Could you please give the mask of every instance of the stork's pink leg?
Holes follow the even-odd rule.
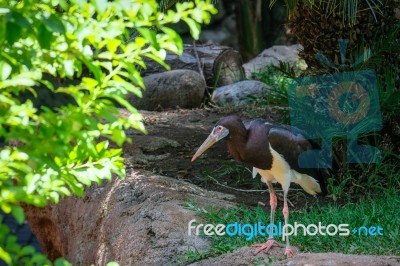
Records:
[[[257,254],[262,251],[268,252],[273,246],[282,246],[276,241],[275,241],[272,235],[272,229],[273,231],[272,227],[270,233],[271,234],[266,243],[251,245],[256,248],[256,254]],[[272,184],[271,182],[267,182],[268,188],[269,188],[270,198],[270,205],[271,209],[270,218],[270,223],[273,224],[274,222],[274,218],[275,212],[277,205],[277,197]]]
[[[289,210],[287,202],[287,190],[284,189],[284,205],[283,212],[285,223],[285,225],[288,224],[289,212]],[[289,242],[289,238],[290,237],[286,236],[286,243],[285,254],[288,258],[292,258],[294,255],[294,253],[291,247],[290,246]]]

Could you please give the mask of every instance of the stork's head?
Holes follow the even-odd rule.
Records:
[[[196,152],[191,161],[193,162],[195,160],[207,150],[220,140],[226,137],[231,133],[231,134],[236,132],[235,128],[236,129],[239,126],[244,128],[243,124],[240,118],[236,116],[229,116],[224,118],[223,118],[219,121],[216,124],[207,138],[199,148]]]

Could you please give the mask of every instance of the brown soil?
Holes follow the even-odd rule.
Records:
[[[144,137],[139,133],[132,131],[128,133],[133,140],[133,144],[126,144],[124,148],[127,167],[137,170],[141,169],[174,178],[181,179],[211,190],[234,194],[238,203],[251,206],[262,205],[268,205],[269,195],[265,184],[261,182],[259,176],[252,180],[251,166],[238,163],[231,159],[223,142],[217,144],[192,164],[191,159],[197,149],[204,141],[217,121],[222,117],[228,115],[226,112],[222,113],[214,109],[204,109],[186,110],[182,109],[159,112],[140,111],[143,115],[148,134]],[[321,196],[313,197],[307,194],[294,184],[292,184],[289,197],[292,207],[299,208],[329,202],[330,198]],[[175,141],[180,145],[166,145],[154,148],[144,148],[156,137],[160,137]],[[282,197],[279,192],[281,188],[277,184],[278,198],[278,209],[282,204]],[[276,119],[277,115],[269,116],[264,119],[271,120]],[[238,115],[245,118],[245,114],[239,112]],[[140,153],[134,151],[141,148]]]

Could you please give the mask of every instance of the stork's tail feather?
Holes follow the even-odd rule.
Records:
[[[302,173],[301,177],[294,180],[293,181],[298,184],[308,193],[312,195],[314,195],[317,193],[321,193],[321,188],[319,184],[316,179],[315,179],[310,176],[303,174]]]
[[[317,180],[310,176],[306,174],[301,174],[297,172],[293,171],[292,182],[299,184],[306,192],[312,195],[315,195],[316,193],[320,193],[323,191],[322,190],[321,186]]]

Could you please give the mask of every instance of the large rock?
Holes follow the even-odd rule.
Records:
[[[190,70],[174,70],[151,75],[144,78],[144,81],[146,89],[143,93],[143,98],[139,98],[134,95],[130,95],[128,99],[136,108],[146,110],[154,110],[174,108],[195,108],[200,106],[205,92],[206,85],[202,76],[197,72]]]
[[[246,80],[229,85],[218,88],[214,90],[212,97],[212,101],[216,104],[222,106],[226,105],[241,106],[245,105],[248,101],[250,96],[259,97],[265,94],[269,89],[267,85],[259,81],[251,80]]]
[[[133,166],[137,164],[146,164],[152,161],[156,162],[157,161],[164,160],[171,156],[171,150],[180,146],[180,145],[177,141],[163,137],[148,135],[143,136],[141,135],[135,135],[132,143],[124,143],[124,157],[126,158],[125,163],[128,167]]]
[[[170,178],[149,173],[145,175],[133,172],[124,180],[116,179],[106,185],[92,187],[87,190],[83,198],[69,197],[64,199],[57,205],[50,205],[43,209],[31,207],[26,207],[26,212],[29,224],[39,240],[46,255],[53,260],[58,257],[63,256],[74,265],[104,265],[110,261],[116,261],[123,265],[156,265],[177,264],[178,256],[188,250],[197,250],[202,253],[208,250],[210,243],[204,238],[188,234],[188,222],[194,219],[201,220],[194,212],[183,207],[187,201],[193,201],[201,207],[211,206],[225,207],[234,206],[225,200],[234,197],[221,193],[207,191],[189,183]]]
[[[265,50],[259,55],[243,65],[244,71],[245,69],[245,74],[247,78],[251,78],[253,72],[258,72],[262,69],[270,65],[278,65],[280,61],[284,62],[288,62],[292,63],[299,62],[299,51],[303,49],[302,45],[297,44],[297,45],[286,46],[282,45],[277,45],[272,47]],[[305,63],[304,66],[305,68]]]

